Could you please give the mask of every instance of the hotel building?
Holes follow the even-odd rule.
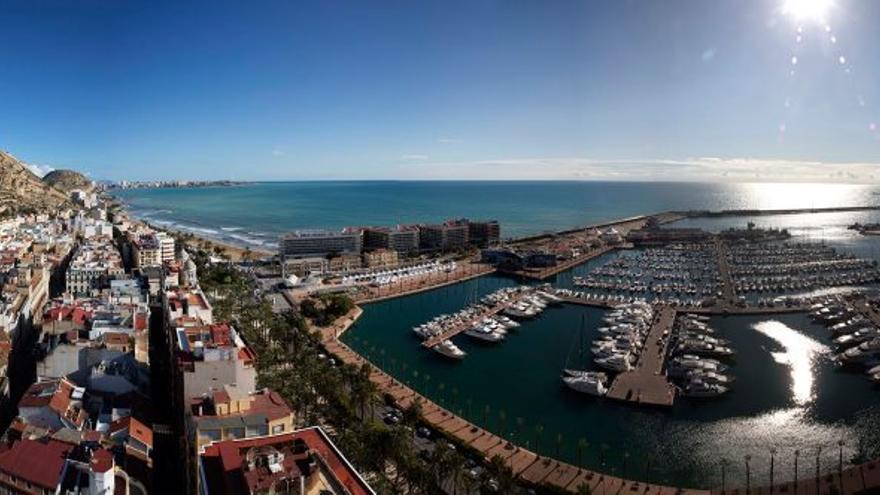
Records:
[[[313,230],[299,230],[283,235],[280,240],[281,255],[293,257],[306,257],[325,256],[333,254],[360,254],[363,246],[362,234],[360,230],[354,229],[345,229],[341,231]]]

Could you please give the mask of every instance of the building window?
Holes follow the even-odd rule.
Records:
[[[279,424],[272,427],[272,434],[276,434],[283,433],[285,429],[285,425],[283,424]]]

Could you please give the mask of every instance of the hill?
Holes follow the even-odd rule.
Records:
[[[0,216],[6,216],[17,213],[44,212],[50,212],[69,205],[68,194],[44,182],[26,166],[13,156],[0,150]]]
[[[92,181],[82,174],[72,170],[53,170],[47,174],[42,178],[43,182],[63,192],[68,193],[74,190],[82,190],[89,191],[94,188]]]

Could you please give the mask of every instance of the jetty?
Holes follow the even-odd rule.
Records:
[[[422,345],[427,348],[432,348],[443,341],[451,338],[473,327],[486,318],[490,318],[496,315],[516,302],[505,302],[497,304],[491,308],[475,317],[449,327],[439,334],[423,341]]]
[[[735,296],[731,274],[730,265],[727,258],[727,248],[726,244],[722,239],[717,239],[715,246],[719,274],[721,278],[722,290],[722,296],[721,307],[735,305]]]
[[[676,316],[676,311],[672,306],[663,305],[655,308],[655,315],[650,329],[646,338],[644,347],[635,366],[632,370],[620,373],[613,381],[607,394],[612,399],[637,403],[641,405],[672,406],[675,398],[675,388],[663,371],[668,346]]]

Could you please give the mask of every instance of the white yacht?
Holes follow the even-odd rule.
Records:
[[[568,387],[576,391],[596,396],[604,396],[608,390],[606,386],[608,376],[600,372],[582,372],[574,376],[563,376],[562,380]]]
[[[499,342],[504,339],[504,335],[494,331],[491,329],[484,326],[476,326],[465,331],[465,335],[487,342]]]
[[[609,370],[619,372],[630,371],[632,367],[630,360],[630,354],[626,353],[616,353],[609,356],[595,359],[595,363],[596,365]]]
[[[433,347],[433,351],[434,350],[443,355],[450,358],[455,359],[463,359],[466,355],[466,353],[456,346],[452,341],[447,339],[440,342],[440,343]]]
[[[683,391],[683,394],[688,397],[702,398],[705,397],[716,397],[722,395],[728,391],[726,387],[716,384],[710,384],[698,379],[690,382]]]

